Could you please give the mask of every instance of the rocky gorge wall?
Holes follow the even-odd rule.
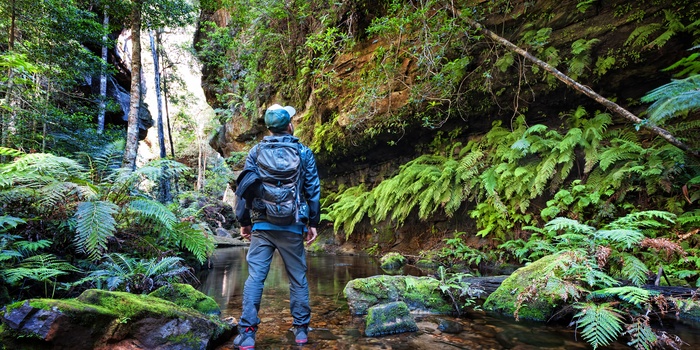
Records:
[[[222,31],[239,44],[220,47],[219,55],[226,63],[216,65],[204,58],[203,85],[209,104],[227,112],[226,119],[209,144],[226,158],[244,151],[267,133],[261,118],[265,107],[273,103],[293,104],[299,112],[294,119],[298,136],[315,150],[326,191],[363,183],[371,187],[395,173],[399,166],[419,155],[432,152],[436,138],[459,141],[487,132],[496,120],[509,126],[519,114],[530,124],[545,123],[557,128],[561,123],[560,115],[584,105],[590,111],[603,109],[597,103],[561,83],[531,63],[491,41],[467,25],[463,19],[466,15],[582,83],[638,115],[647,108],[638,99],[654,88],[669,82],[673,73],[662,70],[687,55],[695,40],[690,32],[683,29],[700,10],[700,5],[685,1],[460,1],[380,2],[375,5],[360,0],[339,4],[311,1],[303,13],[292,4],[279,11],[262,9],[255,25],[240,18],[240,8],[226,7],[215,1],[204,5],[195,42],[200,47],[222,42],[216,31]],[[256,32],[274,40],[270,46]],[[633,128],[628,122],[619,119],[619,126]],[[239,96],[222,102],[221,95]]]

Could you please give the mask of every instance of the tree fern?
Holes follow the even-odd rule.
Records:
[[[577,303],[573,306],[580,311],[575,315],[573,324],[580,330],[583,337],[594,349],[605,346],[610,345],[622,332],[623,317],[620,315],[620,311],[614,308],[612,303],[607,303],[597,304],[588,302],[586,303]]]
[[[82,202],[78,204],[76,213],[73,215],[76,222],[76,234],[74,241],[79,252],[86,253],[90,259],[95,260],[101,258],[102,254],[107,248],[107,241],[114,236],[116,229],[116,222],[113,215],[117,212],[118,208],[114,203],[103,201],[94,201],[90,202]]]

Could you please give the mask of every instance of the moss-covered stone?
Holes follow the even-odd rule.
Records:
[[[408,307],[405,302],[397,301],[384,304],[376,305],[368,309],[368,313],[365,322],[365,334],[368,336],[379,336],[383,335],[417,331],[418,329],[415,321],[411,315]]]
[[[380,275],[366,278],[356,279],[349,281],[344,290],[351,312],[358,315],[367,313],[368,308],[374,305],[388,302],[399,301],[405,302],[411,311],[433,314],[449,314],[455,311],[452,306],[441,293],[439,281],[431,277],[397,276]]]
[[[569,266],[576,260],[580,258],[573,252],[566,251],[561,253],[546,256],[528,265],[517,270],[502,282],[498,289],[489,295],[483,306],[484,310],[497,312],[506,315],[514,316],[516,308],[516,302],[518,297],[524,289],[531,285],[535,279],[543,277],[547,272],[552,270],[552,266],[558,266],[562,267]],[[518,317],[522,319],[538,321],[546,321],[553,313],[562,300],[558,293],[542,293],[537,296],[534,301],[523,303],[521,307],[518,311]],[[559,269],[554,269],[554,273],[558,274],[564,270]]]
[[[198,291],[188,284],[181,284],[175,283],[158,289],[149,294],[151,296],[170,301],[180,306],[194,309],[202,313],[210,315],[217,315],[221,314],[221,309],[215,300]]]
[[[181,306],[169,301],[150,295],[139,295],[122,292],[112,292],[101,290],[87,290],[76,299],[35,299],[18,302],[7,307],[2,317],[5,331],[0,335],[4,344],[10,344],[13,349],[92,349],[104,343],[114,344],[118,349],[120,344],[144,348],[171,348],[206,349],[228,337],[233,333],[233,325],[201,312],[191,307]],[[196,293],[188,293],[193,297],[180,299],[200,306],[205,303],[197,302]],[[187,294],[188,288],[180,288],[179,294]]]
[[[389,252],[380,258],[380,267],[385,270],[397,270],[406,264],[406,258],[399,253],[395,252]]]

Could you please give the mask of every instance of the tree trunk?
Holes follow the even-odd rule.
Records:
[[[102,64],[102,68],[100,76],[100,97],[99,101],[97,133],[102,134],[104,130],[105,121],[106,103],[107,70],[107,54],[108,52],[106,43],[108,39],[109,16],[107,11],[110,7],[105,4],[103,23],[103,30],[104,32],[102,38],[103,42],[101,50]]]
[[[639,126],[647,129],[689,154],[700,159],[700,151],[691,149],[690,147],[674,137],[671,133],[664,129],[648,123],[638,117],[617,104],[605,98],[586,86],[577,82],[545,62],[540,60],[521,48],[513,44],[504,38],[497,35],[484,27],[479,23],[470,18],[464,18],[470,25],[480,31],[493,40],[501,44],[510,50],[517,53],[541,67],[569,86],[598,102],[615,113],[632,122]]]
[[[140,38],[141,16],[141,0],[134,1],[131,15],[132,47],[131,81],[130,94],[130,102],[126,143],[122,166],[135,170],[139,138],[139,116],[141,101],[141,49]]]
[[[150,43],[154,65],[154,72],[155,88],[157,104],[157,132],[161,159],[165,159],[167,156],[164,136],[163,117],[163,107],[161,89],[161,81],[159,63],[159,55],[158,51],[159,45],[157,45],[153,35],[152,29],[149,33]],[[164,175],[160,179],[159,198],[161,202],[166,203],[170,202],[172,200],[170,192],[170,178]],[[163,166],[163,174],[167,174],[167,166]],[[159,39],[160,37],[159,33],[156,33]],[[160,39],[157,43],[160,44]]]

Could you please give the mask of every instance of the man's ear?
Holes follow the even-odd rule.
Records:
[[[294,128],[293,123],[290,122],[288,125],[287,130],[291,136],[292,135],[294,134]]]

